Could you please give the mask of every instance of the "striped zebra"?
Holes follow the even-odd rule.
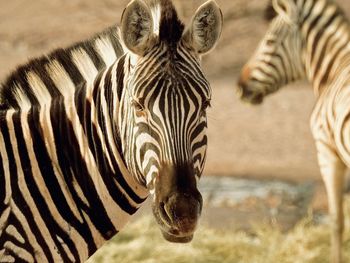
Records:
[[[335,2],[328,0],[272,0],[266,11],[266,16],[270,21],[269,28],[256,52],[243,68],[239,80],[238,89],[242,99],[253,104],[258,104],[262,102],[265,96],[276,91],[281,87],[293,81],[306,77],[312,84],[317,100],[311,118],[311,128],[316,145],[320,169],[327,191],[332,231],[332,262],[341,262],[341,247],[343,227],[343,198],[344,176],[346,168],[350,166],[350,75],[350,24],[343,12]]]
[[[165,239],[172,242],[188,242],[192,239],[202,208],[202,198],[196,184],[202,173],[206,157],[207,135],[206,109],[210,106],[211,89],[200,67],[200,58],[214,48],[222,30],[222,14],[215,1],[208,1],[198,8],[187,28],[181,23],[171,0],[161,0],[147,4],[141,0],[133,0],[124,10],[120,28],[113,27],[89,40],[31,61],[13,72],[3,84],[0,93],[1,102],[0,119],[0,262],[83,262],[90,256],[108,239],[117,234],[150,194],[152,198],[153,213]]]

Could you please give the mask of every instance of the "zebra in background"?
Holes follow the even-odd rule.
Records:
[[[206,109],[210,106],[211,89],[200,67],[201,57],[213,49],[219,38],[222,28],[222,14],[215,1],[209,1],[200,6],[186,30],[170,0],[160,0],[150,6],[141,0],[133,0],[124,11],[121,22],[121,28],[112,28],[85,42],[80,43],[70,48],[58,50],[17,69],[4,83],[0,92],[1,103],[0,118],[0,262],[83,262],[104,243],[118,232],[151,193],[153,213],[166,240],[173,242],[188,242],[192,239],[202,208],[202,198],[197,188],[197,182],[202,173],[206,157],[207,135]]]
[[[293,81],[307,77],[312,84],[317,100],[311,118],[311,128],[316,145],[320,169],[327,191],[332,231],[332,246],[331,257],[333,263],[341,261],[341,248],[344,216],[343,215],[343,199],[344,175],[346,168],[350,166],[350,75],[350,25],[342,10],[331,0],[273,0],[266,12],[266,16],[271,20],[269,28],[256,52],[243,68],[239,80],[239,92],[243,100],[255,104],[261,103],[266,95],[273,93],[283,86]]]

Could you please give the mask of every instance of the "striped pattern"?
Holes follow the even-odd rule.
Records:
[[[114,105],[106,99],[116,97],[117,81],[111,82],[112,74],[117,75],[117,63],[105,68],[112,63],[108,54],[112,54],[116,60],[121,51],[119,42],[112,42],[116,28],[111,29],[94,39],[65,50],[56,51],[47,57],[32,61],[27,65],[18,69],[6,82],[14,85],[4,86],[3,97],[7,99],[5,105],[9,109],[0,111],[0,183],[1,187],[0,206],[0,262],[11,262],[21,260],[32,262],[45,262],[62,261],[66,262],[83,261],[107,240],[117,233],[145,199],[148,194],[128,174],[120,154],[120,146],[113,137],[112,122],[110,115]],[[104,85],[108,79],[110,85]],[[95,46],[93,50],[87,48]]]
[[[170,241],[189,242],[192,238],[203,203],[196,183],[203,170],[206,156],[207,132],[206,108],[210,105],[211,89],[201,70],[199,53],[192,47],[193,39],[183,37],[184,26],[178,18],[170,0],[160,0],[151,10],[143,1],[135,0],[127,6],[122,19],[122,28],[112,27],[90,39],[65,49],[60,49],[20,67],[9,76],[2,86],[0,94],[0,262],[83,262],[105,242],[118,232],[146,199],[149,193],[153,194],[154,214],[165,237]],[[198,24],[200,37],[204,36],[200,30],[206,30],[209,18],[215,26],[214,14],[221,14],[215,2],[211,1],[195,14],[202,19]],[[215,39],[221,33],[221,21],[217,30],[213,31]],[[148,28],[153,38],[146,36]],[[213,46],[205,45],[206,52]]]
[[[266,13],[268,18],[272,19],[268,30],[256,52],[243,69],[239,81],[239,92],[243,100],[253,103],[261,103],[265,96],[276,91],[281,87],[293,81],[306,77],[312,84],[317,100],[311,119],[311,127],[318,152],[318,158],[321,171],[327,190],[332,229],[332,262],[340,262],[341,255],[340,251],[343,226],[343,217],[342,196],[344,181],[344,174],[346,167],[350,167],[350,103],[350,25],[342,10],[331,0],[273,0]]]

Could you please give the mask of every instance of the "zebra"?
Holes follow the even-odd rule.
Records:
[[[132,0],[123,11],[120,27],[115,26],[86,41],[65,49],[56,50],[48,55],[31,61],[15,70],[2,85],[0,93],[1,108],[0,113],[0,262],[84,262],[108,239],[117,234],[147,198],[151,197],[153,214],[165,239],[171,242],[185,243],[192,240],[202,209],[202,198],[197,186],[205,165],[207,142],[207,123],[206,112],[211,100],[211,87],[200,66],[201,58],[215,47],[221,34],[223,21],[221,10],[215,1],[211,0],[201,5],[186,28],[179,18],[171,0],[161,0],[147,3],[142,0]]]
[[[314,92],[317,99],[311,117],[310,125],[316,146],[320,170],[326,188],[331,219],[331,258],[332,262],[341,262],[341,246],[344,220],[343,211],[343,198],[344,176],[347,167],[350,167],[349,121],[350,113],[350,98],[348,90],[350,85],[350,24],[343,11],[335,2],[328,0],[272,0],[266,10],[266,17],[270,22],[269,27],[255,53],[242,69],[238,83],[238,92],[242,100],[255,104],[261,104],[265,96],[275,92],[284,85],[299,79],[306,78],[312,83]]]

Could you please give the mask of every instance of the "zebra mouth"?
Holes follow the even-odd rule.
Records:
[[[189,217],[180,218],[172,216],[170,212],[162,201],[158,206],[153,205],[153,212],[157,222],[160,227],[160,229],[165,240],[175,243],[186,243],[190,242],[193,238],[197,223],[198,217],[193,218]]]
[[[243,96],[241,97],[242,101],[246,102],[253,105],[257,105],[262,104],[262,103],[264,99],[264,95],[261,93],[255,93],[257,94],[252,94],[249,96]]]
[[[162,230],[162,234],[164,238],[165,239],[170,242],[175,243],[187,243],[191,242],[193,238],[193,234],[186,236],[179,236],[173,235],[170,233],[163,231]]]
[[[264,93],[262,92],[252,91],[249,89],[247,84],[243,83],[239,83],[239,84],[236,91],[241,100],[250,104],[257,105],[262,103],[264,98]]]

